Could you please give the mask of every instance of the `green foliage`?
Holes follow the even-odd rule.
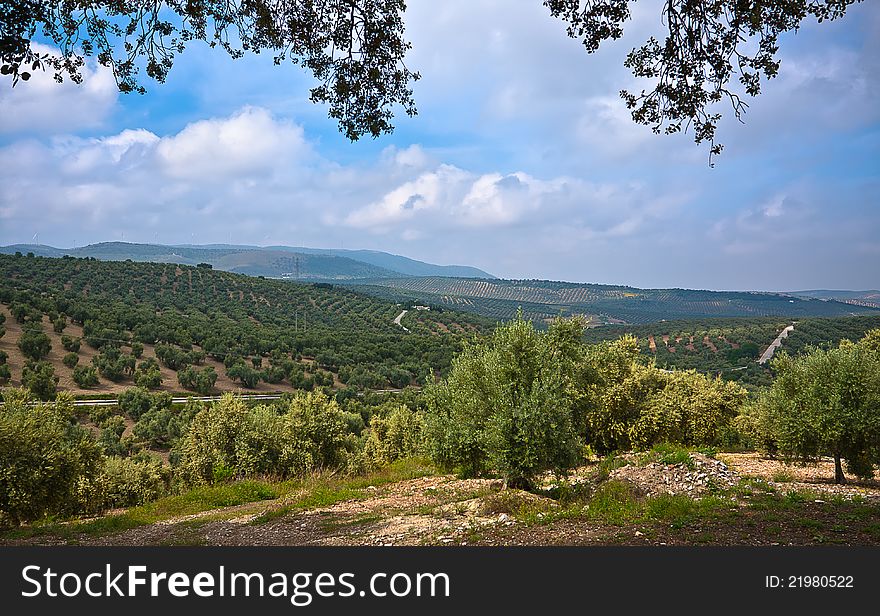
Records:
[[[167,450],[172,448],[185,433],[194,415],[200,409],[197,405],[191,404],[179,410],[161,406],[154,406],[140,417],[133,429],[133,434],[137,440],[145,446],[154,449]]]
[[[147,358],[138,365],[133,375],[133,380],[136,386],[148,389],[155,389],[161,386],[162,382],[162,375],[157,361],[152,358]]]
[[[0,366],[0,383],[8,382],[11,378],[11,371],[9,365],[3,362]]]
[[[181,444],[181,458],[180,467],[183,480],[190,484],[213,483],[224,478],[259,474],[283,477],[303,473],[311,466],[311,460],[302,438],[290,431],[290,423],[272,409],[264,406],[248,408],[241,399],[227,393],[217,403],[206,406],[194,416],[187,434]]]
[[[101,465],[101,452],[85,430],[71,423],[72,406],[68,398],[60,398],[56,403],[42,403],[31,406],[31,399],[24,390],[6,391],[0,414],[0,522],[15,525],[21,522],[36,520],[49,515],[61,515],[75,512],[80,506],[78,489],[82,481],[92,480],[99,472]]]
[[[355,446],[355,438],[348,432],[345,414],[335,402],[320,392],[295,394],[287,397],[279,407],[257,406],[249,409],[240,398],[227,394],[217,403],[208,405],[195,414],[186,435],[179,444],[181,474],[185,481],[192,484],[211,483],[223,478],[265,475],[284,477],[299,475],[313,469],[345,467]]]
[[[18,347],[25,357],[34,361],[39,361],[45,358],[51,350],[51,343],[49,338],[44,332],[37,328],[31,327],[26,327],[22,332],[21,336],[18,342]]]
[[[345,465],[349,453],[354,447],[354,440],[348,429],[347,417],[336,401],[322,392],[298,392],[286,398],[287,408],[284,416],[290,426],[291,432],[304,439],[314,469],[337,468]]]
[[[163,392],[152,393],[141,387],[127,389],[118,396],[118,403],[120,410],[136,421],[143,415],[152,409],[160,409],[169,408],[172,402],[172,398],[170,394]]]
[[[519,319],[499,327],[488,341],[468,346],[454,361],[450,376],[440,383],[426,389],[428,411],[426,418],[428,448],[432,458],[444,467],[457,468],[469,476],[496,470],[510,483],[526,485],[544,470],[565,471],[577,462],[581,441],[576,431],[570,389],[573,374],[571,351],[578,344],[583,325],[576,321],[557,321],[546,334],[536,332],[530,322]]]
[[[248,366],[242,362],[231,365],[227,370],[227,375],[231,380],[240,382],[245,387],[251,389],[257,386],[260,380],[261,376],[260,372]],[[296,386],[296,383],[292,383]]]
[[[77,385],[82,388],[88,388],[93,387],[98,384],[98,375],[94,367],[88,366],[78,366],[73,369],[72,378]]]
[[[64,315],[58,315],[56,318],[52,319],[53,329],[55,333],[61,334],[65,328],[67,323],[66,319]]]
[[[136,459],[112,456],[105,459],[103,469],[96,481],[95,491],[99,494],[104,508],[130,507],[140,505],[157,499],[166,494],[170,484],[170,472],[160,461],[149,458]]]
[[[187,366],[178,372],[178,382],[183,387],[201,394],[206,395],[211,393],[217,379],[217,375],[213,367],[209,366],[201,370],[196,370],[191,366]]]
[[[687,445],[714,445],[720,442],[722,434],[729,428],[739,409],[747,399],[747,392],[740,386],[717,378],[711,379],[694,371],[676,372],[665,374],[665,385],[647,400],[640,416],[633,426],[631,432],[633,445],[640,449],[664,441],[680,443]]]
[[[62,363],[68,368],[73,369],[77,365],[79,361],[79,357],[77,353],[71,352],[64,355],[62,359]]]
[[[122,353],[117,347],[105,345],[100,353],[93,358],[92,362],[94,366],[99,372],[101,376],[114,382],[118,382],[133,375],[135,369],[136,361],[134,357],[130,355]]]
[[[845,479],[841,471],[841,460],[845,461],[849,471],[860,477],[873,477],[874,465],[880,461],[880,355],[873,348],[877,334],[871,334],[862,343],[842,342],[836,349],[816,349],[795,359],[783,352],[772,363],[778,375],[771,389],[761,400],[765,423],[774,436],[779,451],[789,459],[804,462],[822,455],[832,455],[836,462],[836,481],[841,484]]]
[[[25,364],[22,371],[22,384],[29,389],[32,394],[41,400],[51,400],[55,398],[56,389],[59,377],[55,376],[53,367],[50,363],[43,361],[35,362],[28,360]]]
[[[423,414],[402,404],[395,406],[386,416],[372,415],[369,426],[369,432],[364,447],[364,455],[368,465],[374,468],[381,468],[401,459],[418,455],[422,452],[425,431]]]
[[[71,352],[78,353],[81,347],[81,342],[79,338],[73,337],[66,335],[62,335],[61,338],[62,346],[65,351]]]
[[[126,428],[126,424],[124,418],[118,415],[111,415],[101,422],[98,444],[106,455],[126,455],[130,450],[130,442],[124,443],[122,438]]]
[[[581,395],[579,400],[580,412],[589,443],[599,453],[633,448],[632,429],[639,421],[649,400],[664,387],[666,381],[664,373],[652,365],[644,366],[637,362],[638,348],[636,339],[631,336],[625,336],[617,340],[601,343],[587,349],[580,380]],[[651,443],[647,439],[642,439],[643,446]]]

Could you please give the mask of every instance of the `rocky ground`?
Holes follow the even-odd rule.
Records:
[[[304,508],[297,505],[300,494],[175,518],[110,534],[43,535],[5,543],[71,543],[99,545],[508,545],[700,544],[749,545],[841,543],[859,545],[880,544],[880,481],[854,482],[840,487],[830,482],[834,466],[825,462],[809,467],[791,467],[755,454],[720,454],[717,459],[692,452],[686,463],[666,464],[634,454],[625,456],[608,475],[597,474],[597,464],[575,472],[570,485],[581,485],[590,495],[608,485],[625,485],[628,498],[623,518],[593,515],[589,499],[573,503],[518,490],[503,490],[499,480],[459,479],[449,475],[424,477],[361,489],[356,497],[324,507]]]

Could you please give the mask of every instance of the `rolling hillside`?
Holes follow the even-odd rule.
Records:
[[[394,304],[327,283],[301,283],[261,279],[207,268],[165,263],[146,263],[0,255],[0,308],[6,331],[0,338],[0,348],[8,357],[12,385],[21,384],[25,360],[17,344],[24,329],[35,329],[47,335],[52,348],[44,358],[51,364],[62,388],[77,389],[72,380],[74,366],[63,365],[62,335],[82,340],[75,366],[106,366],[97,355],[105,355],[107,360],[124,364],[141,344],[144,358],[160,357],[163,387],[180,390],[176,373],[191,364],[199,370],[211,366],[218,375],[217,388],[245,387],[257,389],[323,385],[360,388],[401,387],[445,371],[464,337],[486,330],[492,323],[475,315],[452,312],[410,311],[403,320],[406,330],[393,322],[402,309]],[[94,391],[114,391],[119,384],[132,385],[134,363],[115,379],[112,369],[106,369]],[[245,379],[229,369],[244,365]]]
[[[797,297],[775,293],[710,291],[681,289],[641,289],[632,287],[533,280],[499,280],[426,277],[407,277],[352,282],[353,288],[389,301],[406,301],[473,312],[495,319],[503,320],[512,318],[520,307],[526,317],[535,320],[544,320],[561,315],[579,314],[589,317],[593,324],[646,323],[664,320],[716,317],[757,317],[780,316],[790,318],[851,316],[861,314],[880,314],[880,309],[833,300]]]
[[[225,245],[194,246],[190,245],[172,246],[118,242],[105,242],[72,249],[60,249],[49,246],[22,244],[0,247],[2,254],[31,253],[37,256],[54,257],[72,256],[81,258],[92,257],[100,260],[173,263],[191,265],[207,262],[216,269],[255,276],[304,280],[346,280],[409,276],[447,276],[492,278],[490,274],[472,267],[436,265],[378,251],[356,250],[333,250],[279,246],[268,247]]]

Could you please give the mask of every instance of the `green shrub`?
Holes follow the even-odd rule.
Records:
[[[72,337],[67,335],[62,335],[61,338],[62,346],[65,351],[77,353],[81,347],[81,342],[79,338]]]
[[[160,392],[152,393],[141,387],[127,389],[118,396],[118,404],[120,409],[126,414],[136,421],[151,409],[156,408],[167,408],[171,406],[172,402],[172,398],[170,394],[166,392]]]
[[[98,440],[98,444],[106,455],[124,455],[130,452],[130,442],[126,443],[122,441],[123,434],[126,428],[126,424],[124,418],[118,415],[111,415],[100,424],[100,432]]]
[[[186,431],[196,411],[193,406],[188,406],[178,411],[168,408],[153,407],[141,416],[133,429],[133,435],[143,444],[154,449],[170,449]]]
[[[72,369],[78,364],[79,358],[78,353],[71,352],[66,354],[62,359],[62,363],[68,368]]]
[[[43,361],[35,362],[28,360],[23,367],[22,376],[22,384],[30,390],[30,392],[41,400],[50,400],[54,399],[59,379],[54,373],[54,368],[50,363]]]
[[[628,335],[617,340],[588,347],[579,377],[581,394],[579,402],[580,412],[586,438],[595,451],[603,454],[633,448],[632,431],[642,415],[648,400],[666,384],[666,374],[652,365],[644,366],[637,361],[639,351],[636,339]]]
[[[31,398],[22,390],[6,391],[0,414],[0,521],[14,525],[26,521],[33,521],[49,515],[65,515],[77,512],[81,506],[78,487],[82,481],[90,481],[99,473],[101,465],[101,452],[86,430],[72,423],[73,408],[70,398],[60,396],[57,402],[30,406]]]
[[[46,357],[51,350],[51,342],[47,335],[39,329],[34,327],[26,326],[22,333],[18,342],[18,346],[24,356],[28,359],[35,361],[39,361]]]
[[[322,393],[296,393],[285,400],[278,408],[265,406],[248,407],[241,399],[230,394],[224,395],[219,402],[206,405],[195,414],[187,432],[177,445],[182,480],[189,484],[212,483],[220,477],[242,477],[254,475],[268,475],[280,477],[296,476],[316,468],[347,468],[350,454],[356,449],[356,439],[348,431],[344,412]]]
[[[98,488],[105,508],[126,507],[140,505],[159,498],[167,493],[170,481],[170,472],[160,461],[153,459],[122,458],[113,456],[105,459],[103,470],[98,478]]]
[[[92,362],[95,367],[103,377],[114,382],[118,382],[133,375],[135,369],[136,361],[134,357],[130,355],[124,354],[116,347],[112,346],[103,346],[101,352],[93,358]]]
[[[364,454],[369,465],[374,468],[380,468],[388,465],[399,459],[417,455],[423,450],[424,428],[424,418],[422,414],[411,410],[406,405],[398,405],[385,418],[375,415],[371,418],[368,435],[364,447]]]
[[[191,366],[187,366],[178,372],[178,381],[180,385],[186,389],[194,391],[203,395],[207,395],[211,393],[216,382],[217,375],[213,367],[209,366],[201,370],[197,370]]]
[[[675,371],[666,374],[663,388],[653,393],[645,403],[641,413],[631,429],[631,443],[638,448],[646,448],[656,443],[673,442],[689,445],[715,445],[719,443],[723,431],[727,429],[748,395],[745,389],[734,383],[724,381],[719,378],[712,379],[694,371]]]
[[[432,458],[444,468],[457,468],[467,476],[495,470],[512,485],[527,485],[540,473],[547,470],[562,472],[576,464],[583,443],[576,430],[571,385],[584,324],[575,320],[557,320],[545,334],[536,332],[531,323],[520,318],[497,328],[490,340],[467,346],[454,361],[447,380],[426,387],[426,427],[428,451]]]
[[[78,366],[73,369],[72,378],[77,385],[82,388],[88,388],[93,387],[98,384],[98,376],[94,367],[88,366]]]

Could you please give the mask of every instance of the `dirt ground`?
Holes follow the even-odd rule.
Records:
[[[576,515],[552,516],[560,505],[550,498],[516,490],[503,490],[500,481],[485,479],[458,479],[451,475],[430,476],[364,489],[357,497],[328,506],[302,510],[291,507],[302,494],[183,516],[103,536],[81,534],[66,538],[45,535],[6,543],[108,545],[501,545],[811,545],[823,544],[880,545],[880,482],[855,482],[842,487],[828,483],[834,471],[824,462],[812,467],[790,467],[754,454],[719,454],[713,472],[721,476],[761,480],[762,490],[725,496],[724,505],[710,513],[673,522],[646,521],[614,523]],[[703,466],[698,466],[689,474],[676,467],[654,464],[643,466],[643,471],[618,473],[615,480],[657,483],[657,477],[674,476],[679,485],[700,485]],[[528,519],[516,514],[518,504],[527,503],[536,515]],[[677,494],[688,494],[683,487]]]
[[[880,480],[860,480],[856,477],[845,472],[847,483],[840,486],[834,483],[834,460],[826,459],[814,464],[803,466],[785,464],[779,460],[768,458],[757,453],[720,453],[716,457],[742,476],[759,478],[766,481],[773,487],[782,492],[787,492],[808,490],[832,495],[873,497],[880,498]]]

